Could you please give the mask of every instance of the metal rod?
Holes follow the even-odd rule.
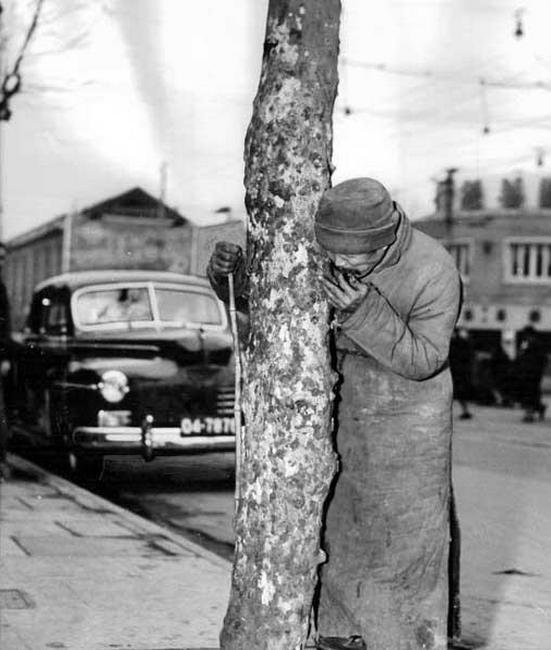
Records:
[[[236,313],[234,281],[234,277],[231,273],[228,277],[229,299],[229,309],[231,329],[234,347],[235,373],[234,421],[235,427],[235,511],[238,512],[241,496],[241,478],[242,456],[241,403],[241,360],[239,336]]]

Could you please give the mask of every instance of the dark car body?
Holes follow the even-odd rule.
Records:
[[[29,426],[39,430],[43,436],[59,443],[74,463],[108,454],[141,454],[147,459],[160,455],[235,449],[232,339],[225,310],[205,279],[168,272],[115,270],[70,273],[54,277],[42,283],[35,289],[25,330],[15,336],[12,376],[19,417]]]

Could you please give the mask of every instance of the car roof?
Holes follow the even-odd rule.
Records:
[[[166,271],[146,270],[127,270],[113,269],[109,270],[77,271],[66,273],[51,277],[38,284],[35,288],[35,292],[51,287],[61,288],[66,287],[73,290],[91,285],[127,282],[165,282],[197,286],[210,289],[210,282],[203,277]]]

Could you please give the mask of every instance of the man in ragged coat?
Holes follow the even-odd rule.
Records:
[[[322,570],[318,620],[320,649],[414,650],[425,648],[444,650],[447,646],[449,518],[451,494],[451,424],[452,384],[447,362],[450,339],[460,307],[460,280],[453,260],[437,242],[413,228],[403,211],[380,183],[368,177],[346,181],[324,193],[315,219],[315,235],[331,262],[320,282],[335,311],[337,366],[341,379],[336,417],[336,444],[342,465],[328,507],[324,540],[329,560]],[[247,280],[243,257],[237,246],[220,242],[210,261],[208,275],[221,298],[226,298],[227,283],[224,276],[234,271],[238,294],[247,295]]]

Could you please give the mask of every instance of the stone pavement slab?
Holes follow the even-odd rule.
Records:
[[[174,533],[106,501],[15,456],[10,456],[14,477],[0,485],[0,606],[0,647],[4,650],[38,650],[54,648],[69,650],[192,650],[207,650],[216,648],[228,597],[231,565],[224,560]]]

